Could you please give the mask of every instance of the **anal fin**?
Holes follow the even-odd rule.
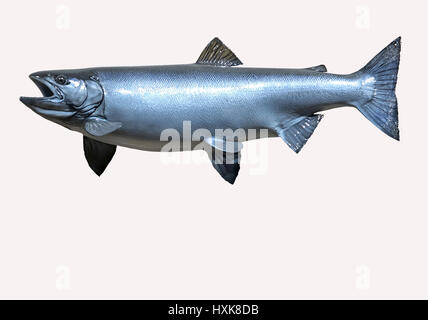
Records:
[[[287,144],[292,150],[298,153],[313,133],[315,129],[321,120],[324,115],[318,114],[313,115],[299,118],[294,124],[288,127],[284,128],[280,127],[276,128],[277,133]]]

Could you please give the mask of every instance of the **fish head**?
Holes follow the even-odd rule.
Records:
[[[33,73],[29,77],[37,86],[42,93],[42,97],[21,97],[20,100],[27,106],[35,112],[43,117],[55,122],[65,125],[72,123],[81,122],[89,116],[102,104],[104,97],[104,93],[99,81],[98,77],[94,74],[84,70],[63,70],[59,71],[45,71]]]

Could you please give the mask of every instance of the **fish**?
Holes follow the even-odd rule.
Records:
[[[195,63],[178,65],[123,67],[101,67],[33,72],[29,77],[40,89],[43,97],[20,97],[20,101],[37,114],[64,127],[82,134],[85,157],[91,169],[99,176],[103,173],[112,159],[118,146],[157,152],[174,152],[192,150],[205,150],[214,168],[226,182],[233,184],[238,176],[243,142],[255,139],[279,137],[297,154],[306,143],[323,118],[323,112],[335,108],[351,106],[355,108],[380,130],[394,139],[399,140],[397,97],[395,93],[400,59],[401,37],[398,37],[379,53],[364,67],[352,74],[340,74],[328,73],[324,64],[306,68],[255,68],[243,67],[240,59],[218,38],[214,38],[204,49]]]

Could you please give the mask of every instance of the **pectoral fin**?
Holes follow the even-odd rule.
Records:
[[[216,138],[211,138],[204,141],[210,146],[210,147],[205,150],[209,157],[213,166],[216,170],[222,177],[225,180],[231,184],[233,184],[235,181],[240,169],[240,159],[241,155],[240,151],[242,148],[242,143],[224,140],[214,139]]]
[[[118,129],[122,126],[122,122],[112,122],[100,117],[89,117],[89,118],[85,120],[83,125],[85,130],[90,134],[94,136],[103,136],[112,132],[113,132]]]
[[[91,169],[99,176],[102,174],[112,159],[116,151],[116,145],[112,145],[97,141],[88,137],[84,136],[83,139],[85,157]]]
[[[297,118],[294,123],[289,126],[285,127],[280,126],[275,129],[277,133],[288,145],[292,150],[298,153],[305,144],[310,137],[321,120],[323,115],[319,114],[315,114],[310,116]]]

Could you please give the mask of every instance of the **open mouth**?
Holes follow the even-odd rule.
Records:
[[[35,83],[41,92],[43,96],[44,97],[31,97],[33,98],[25,97],[22,98],[26,99],[33,99],[31,100],[35,102],[42,101],[49,101],[59,103],[63,101],[64,97],[60,90],[54,85],[48,81],[37,76],[30,75],[30,79]]]
[[[44,83],[46,83],[46,82],[39,79],[39,78],[32,76],[30,76],[30,77],[37,86],[45,98],[46,97],[53,97],[54,95],[53,90],[52,92],[51,87]],[[60,91],[56,90],[54,90],[58,92]]]
[[[62,118],[70,117],[77,112],[74,110],[64,102],[64,95],[59,88],[47,80],[40,77],[36,75],[30,75],[30,79],[35,83],[41,92],[44,97],[20,97],[21,102],[22,102],[27,106],[37,113],[44,116],[50,116]]]

